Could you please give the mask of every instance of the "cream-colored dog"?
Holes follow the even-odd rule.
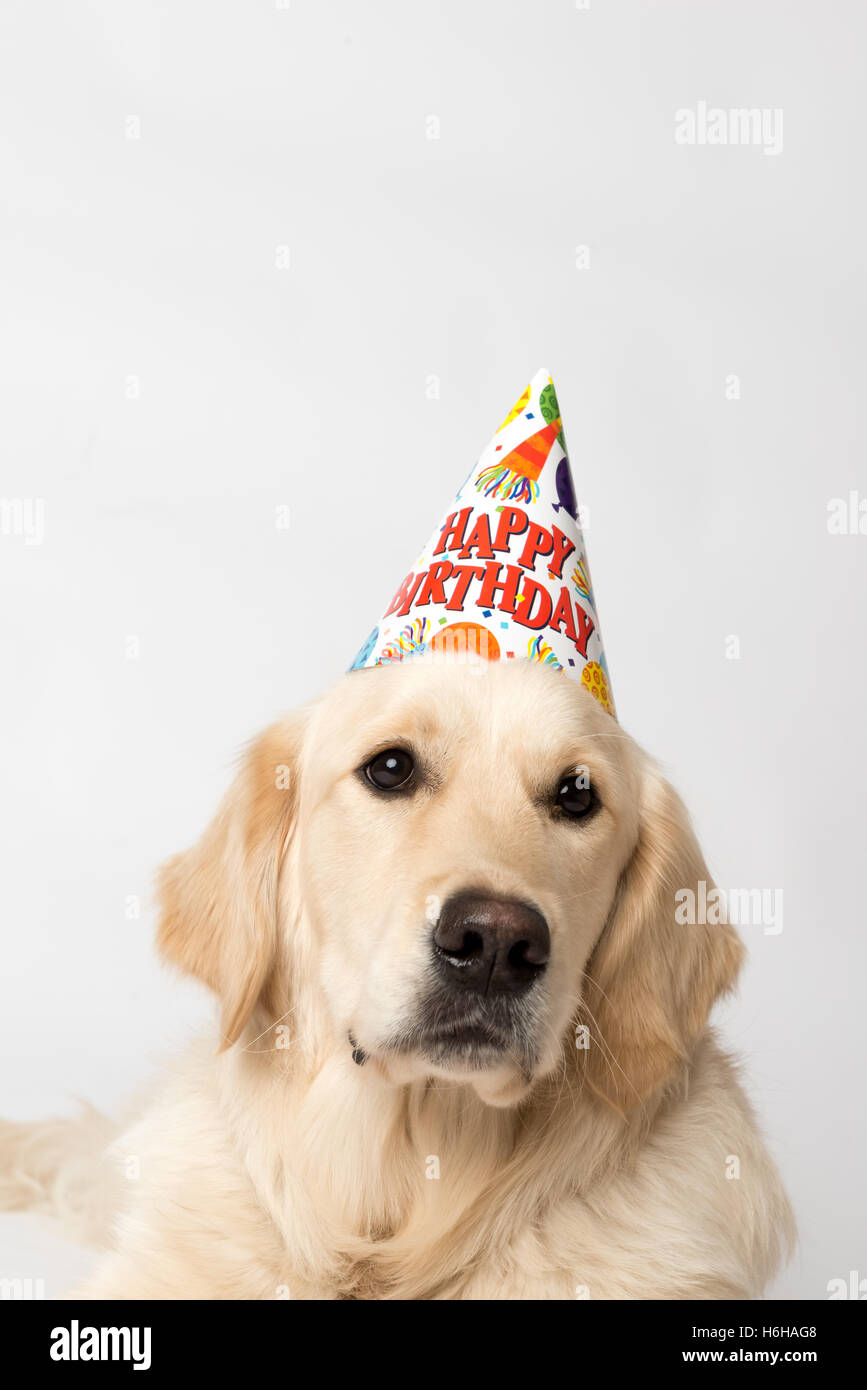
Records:
[[[758,1296],[792,1238],[789,1206],[733,1070],[708,1029],[710,1007],[736,980],[743,949],[729,925],[677,925],[674,894],[710,879],[681,802],[637,745],[574,681],[529,663],[471,666],[422,660],[350,674],[322,699],[268,730],[255,745],[200,844],[173,859],[162,872],[159,945],[171,962],[207,982],[222,1001],[220,1036],[177,1065],[134,1124],[112,1143],[107,1171],[96,1160],[111,1134],[96,1118],[2,1127],[0,1161],[6,1203],[75,1211],[109,1253],[81,1294],[92,1298],[503,1299],[720,1299]]]

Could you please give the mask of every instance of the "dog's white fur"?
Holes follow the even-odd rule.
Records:
[[[94,1298],[506,1299],[758,1297],[793,1238],[791,1211],[732,1067],[707,1028],[711,1005],[736,979],[743,949],[731,927],[675,924],[675,892],[711,880],[679,799],[630,737],[572,680],[528,663],[476,666],[414,662],[352,674],[322,699],[269,730],[253,747],[214,822],[198,845],[171,861],[162,873],[160,946],[171,961],[207,982],[221,998],[223,1035],[177,1064],[133,1126],[114,1141],[111,1181],[98,1163],[107,1135],[99,1119],[0,1127],[0,1203],[77,1212],[90,1237],[109,1246],[97,1275],[77,1294]],[[546,917],[551,935],[551,963],[533,989],[527,1027],[533,1046],[483,1058],[442,1056],[405,1044],[430,971],[431,909],[468,888],[530,902]],[[372,754],[392,746],[411,747],[418,767],[418,790],[399,798],[372,792],[357,771]],[[565,772],[586,765],[602,806],[586,823],[556,817],[553,797]],[[588,1028],[590,1047],[576,1047],[577,1026]]]

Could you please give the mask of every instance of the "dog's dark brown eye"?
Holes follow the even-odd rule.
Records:
[[[563,814],[573,819],[580,819],[587,816],[595,807],[596,801],[585,774],[564,777],[561,781],[556,800],[556,804]]]
[[[390,791],[405,787],[411,779],[414,771],[413,757],[403,749],[389,749],[375,756],[364,768],[366,779],[379,790]]]

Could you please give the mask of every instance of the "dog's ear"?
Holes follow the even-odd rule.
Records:
[[[280,874],[293,828],[298,796],[297,773],[304,722],[303,712],[271,727],[248,748],[240,770],[210,825],[196,846],[171,858],[159,873],[158,892],[161,911],[157,941],[162,953],[175,965],[208,984],[221,999],[224,1048],[237,1040],[265,987],[276,955]]]
[[[714,1001],[735,984],[745,949],[722,911],[701,912],[707,894],[715,904],[714,887],[683,803],[662,776],[649,765],[643,778],[638,844],[619,884],[613,910],[588,965],[586,996],[590,1018],[590,1047],[584,1055],[587,1078],[594,1090],[625,1114],[657,1092],[682,1065],[705,1026]],[[677,919],[707,915],[708,922]],[[689,901],[698,905],[695,914],[688,913]]]

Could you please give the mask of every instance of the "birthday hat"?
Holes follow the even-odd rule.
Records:
[[[515,404],[458,493],[412,570],[407,574],[349,670],[392,663],[423,654],[470,653],[493,661],[527,659],[542,663],[579,681],[612,716],[616,716],[557,397],[550,375],[541,369]]]

